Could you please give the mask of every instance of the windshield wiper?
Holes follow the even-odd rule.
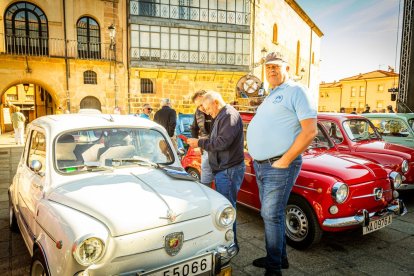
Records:
[[[145,158],[137,157],[134,157],[130,158],[111,158],[112,162],[120,162],[120,166],[121,165],[125,162],[133,163],[141,165],[148,165],[157,168],[159,167],[159,164],[151,161]]]
[[[104,166],[92,164],[85,164],[84,163],[83,168],[90,172],[103,171],[111,171],[115,170],[113,168],[108,166]]]

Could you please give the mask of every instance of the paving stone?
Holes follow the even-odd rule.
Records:
[[[0,259],[7,258],[8,258],[10,254],[9,247],[10,243],[7,239],[7,241],[0,241]]]
[[[373,261],[373,256],[370,256],[370,254],[365,255],[367,256],[362,256],[354,260],[356,266],[358,270],[364,273],[371,275],[388,275],[399,276],[408,275],[413,272],[406,268],[400,265],[392,263],[387,258],[375,257],[375,264]]]

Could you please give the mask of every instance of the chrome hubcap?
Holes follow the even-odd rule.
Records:
[[[292,205],[288,205],[286,209],[286,217],[285,221],[286,227],[286,233],[288,237],[292,240],[297,241],[301,241],[305,239],[308,233],[309,227],[307,218],[305,214],[298,206]]]

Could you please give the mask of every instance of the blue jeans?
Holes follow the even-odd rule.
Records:
[[[283,169],[273,168],[270,163],[264,163],[260,164],[254,161],[254,165],[261,203],[261,215],[263,219],[265,228],[265,236],[267,256],[266,257],[266,268],[272,270],[281,270],[281,263],[283,258],[287,258],[286,248],[285,227],[285,211],[289,196],[293,186],[299,174],[302,163],[302,157],[298,156],[287,168]]]
[[[224,196],[231,202],[232,206],[236,209],[237,195],[239,191],[244,178],[245,166],[244,161],[238,165],[232,167],[225,170],[219,172],[215,174],[215,181],[216,191]],[[234,240],[237,245],[236,225],[235,221],[233,225],[234,236]]]
[[[211,183],[214,179],[214,175],[210,166],[208,158],[208,152],[204,150],[203,149],[203,153],[201,157],[201,171],[200,182],[205,185],[209,187],[211,187]]]

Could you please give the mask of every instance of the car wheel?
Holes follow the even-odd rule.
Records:
[[[9,196],[9,227],[12,232],[18,233],[19,231],[18,225],[17,223],[17,219],[15,215],[13,205],[11,201],[10,194]]]
[[[286,232],[287,243],[291,246],[297,249],[305,249],[319,242],[323,233],[320,227],[316,216],[313,210],[305,199],[296,195],[292,195],[289,199],[288,204],[286,208],[286,216],[285,220]]]
[[[31,276],[49,276],[46,263],[44,259],[43,255],[39,249],[35,249],[32,259],[32,261],[30,273]]]
[[[198,180],[200,180],[200,175],[198,171],[196,169],[192,168],[188,168],[187,170],[188,174],[197,179]]]

